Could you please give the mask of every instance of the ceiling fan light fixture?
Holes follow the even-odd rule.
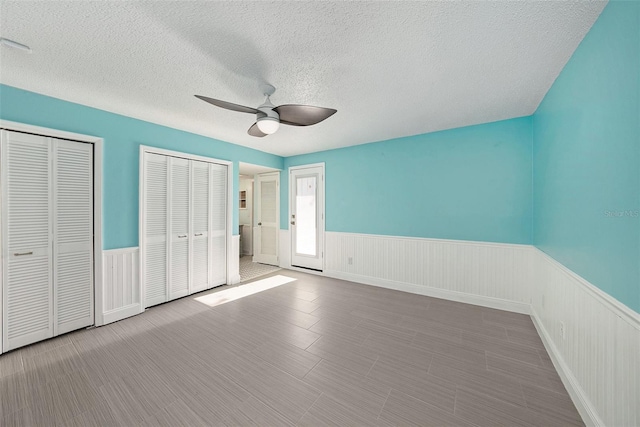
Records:
[[[267,135],[275,133],[279,128],[280,124],[278,118],[268,117],[264,117],[257,120],[257,126],[260,131]]]

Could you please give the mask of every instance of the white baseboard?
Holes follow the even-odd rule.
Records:
[[[231,258],[228,264],[228,277],[227,281],[229,285],[234,285],[240,283],[241,279],[239,271],[240,245],[240,235],[232,235],[232,249]]]
[[[369,285],[437,298],[502,310],[525,314],[530,314],[530,305],[525,303],[516,302],[495,298],[469,294],[440,288],[435,288],[407,283],[400,282],[334,271],[325,271],[324,275],[334,278]]]
[[[587,426],[605,426],[598,416],[596,411],[588,397],[555,345],[549,333],[545,328],[534,309],[532,308],[531,316],[535,327],[563,383],[583,420]]]
[[[106,312],[105,311],[103,315],[104,321],[104,325],[118,321],[139,314],[144,311],[139,303],[135,303],[128,306],[123,307]]]
[[[640,315],[539,250],[532,246],[331,232],[326,232],[326,276],[397,290],[532,315],[533,321],[558,372],[585,423],[594,426],[640,426]]]
[[[405,290],[410,292],[458,300],[505,309],[525,312],[531,301],[531,281],[533,273],[532,247],[527,245],[521,245],[389,236],[334,232],[326,232],[325,270],[334,276],[347,277],[354,281]]]
[[[640,426],[640,315],[539,250],[529,245],[518,245],[328,232],[325,241],[325,272],[320,274],[339,279],[439,298],[531,315],[535,326],[569,394],[586,424],[592,426]],[[137,247],[114,251],[104,251],[105,275],[105,299],[104,324],[116,321],[141,312],[140,303],[132,298],[139,286],[134,267]],[[288,230],[279,230],[279,263],[282,268],[295,269],[290,266],[290,236]],[[239,283],[239,236],[233,236],[229,278],[230,284]]]
[[[532,310],[534,323],[557,370],[585,423],[592,426],[640,426],[640,315],[584,279],[537,248],[533,253],[535,269],[535,291],[532,301]],[[564,335],[559,325],[563,325]]]

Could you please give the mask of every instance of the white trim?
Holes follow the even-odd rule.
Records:
[[[279,229],[279,240],[280,244],[279,249],[279,267],[284,268],[291,269],[290,259],[290,246],[289,229]]]
[[[100,137],[76,133],[11,121],[4,120],[0,120],[0,128],[13,131],[36,134],[49,137],[79,141],[93,144],[94,149],[93,155],[94,165],[93,169],[94,201],[93,211],[94,223],[94,318],[94,323],[97,327],[103,324],[103,312],[102,308],[103,300],[102,296],[103,288],[103,271],[102,256],[103,240],[102,217],[102,207],[103,187],[102,183],[103,171],[103,147],[104,139]],[[1,247],[0,249],[0,259],[2,259]],[[2,346],[0,343],[0,353],[2,353]],[[0,280],[0,289],[2,288],[2,284]],[[0,307],[2,302],[0,299]]]
[[[335,271],[325,271],[324,275],[333,278],[374,286],[406,292],[414,294],[427,296],[496,309],[509,311],[524,314],[530,314],[530,305],[525,303],[510,301],[508,300],[476,295],[444,289],[428,287],[402,282],[352,274]],[[303,269],[294,269],[298,271],[307,272]]]
[[[292,179],[292,174],[294,171],[314,168],[321,168],[319,191],[319,198],[320,205],[319,209],[321,216],[321,220],[319,226],[318,235],[320,242],[319,249],[321,252],[321,272],[326,270],[326,198],[325,189],[326,173],[325,162],[319,162],[319,163],[291,166],[288,169],[288,212],[289,218],[287,218],[289,235],[289,257],[286,264],[293,266],[294,245],[293,240],[293,234],[290,230],[290,221],[292,209],[292,200],[294,193],[294,188],[291,183]],[[300,267],[300,271],[308,271],[305,269]],[[299,267],[291,267],[297,270]]]
[[[561,272],[568,276],[568,278],[580,284],[587,293],[596,299],[619,317],[628,323],[636,329],[640,331],[640,313],[636,312],[624,304],[595,286],[538,248],[534,247],[538,255],[550,263]]]
[[[232,235],[232,245],[231,258],[229,261],[229,267],[230,271],[229,276],[228,285],[233,285],[237,284],[241,282],[241,277],[239,271],[239,260],[240,256],[239,252],[240,246],[240,235]]]
[[[234,170],[232,161],[224,160],[148,146],[140,145],[139,150],[139,238],[140,260],[139,276],[140,278],[140,312],[144,311],[145,309],[144,253],[146,240],[144,230],[145,219],[144,188],[144,153],[150,153],[179,158],[223,165],[227,167],[227,202],[226,251],[226,282],[231,283],[236,277],[236,273],[232,272],[231,259],[233,252],[233,202],[234,198],[233,177]],[[168,233],[167,237],[168,243],[171,238]],[[169,296],[169,291],[167,288],[167,296]],[[168,192],[171,191],[168,184]],[[166,230],[170,230],[169,226]]]
[[[567,364],[540,319],[535,309],[531,306],[531,317],[535,327],[565,387],[583,420],[587,426],[603,426],[605,425],[599,417],[595,409],[588,398],[585,392]]]
[[[170,150],[149,146],[144,145],[140,145],[141,154],[145,152],[186,159],[200,161],[208,163],[213,163],[231,166],[233,166],[233,162],[231,161],[219,159],[203,156],[193,154]]]
[[[105,311],[103,316],[104,318],[104,325],[118,321],[141,313],[141,303],[136,303],[130,305],[109,311]]]
[[[129,253],[135,251],[139,250],[139,246],[136,246],[132,247],[128,247],[112,249],[103,250],[103,255],[107,256],[108,255],[113,255]]]
[[[532,245],[523,244],[507,243],[489,242],[465,240],[444,239],[423,237],[398,236],[392,235],[369,234],[365,233],[339,232],[341,234],[345,235],[369,237],[380,238],[385,238],[407,240],[417,240],[455,244],[462,244],[466,246],[470,245],[488,247],[498,247],[533,248]]]

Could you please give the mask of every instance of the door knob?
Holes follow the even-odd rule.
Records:
[[[263,224],[260,222],[259,221],[258,226],[261,226]]]

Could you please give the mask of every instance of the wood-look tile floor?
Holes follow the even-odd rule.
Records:
[[[29,425],[112,426],[300,425],[524,426],[583,425],[528,316],[283,270],[277,273],[298,279],[290,283],[211,308],[189,297],[149,309],[145,313],[107,326],[72,333],[0,356],[0,425],[7,427]]]

